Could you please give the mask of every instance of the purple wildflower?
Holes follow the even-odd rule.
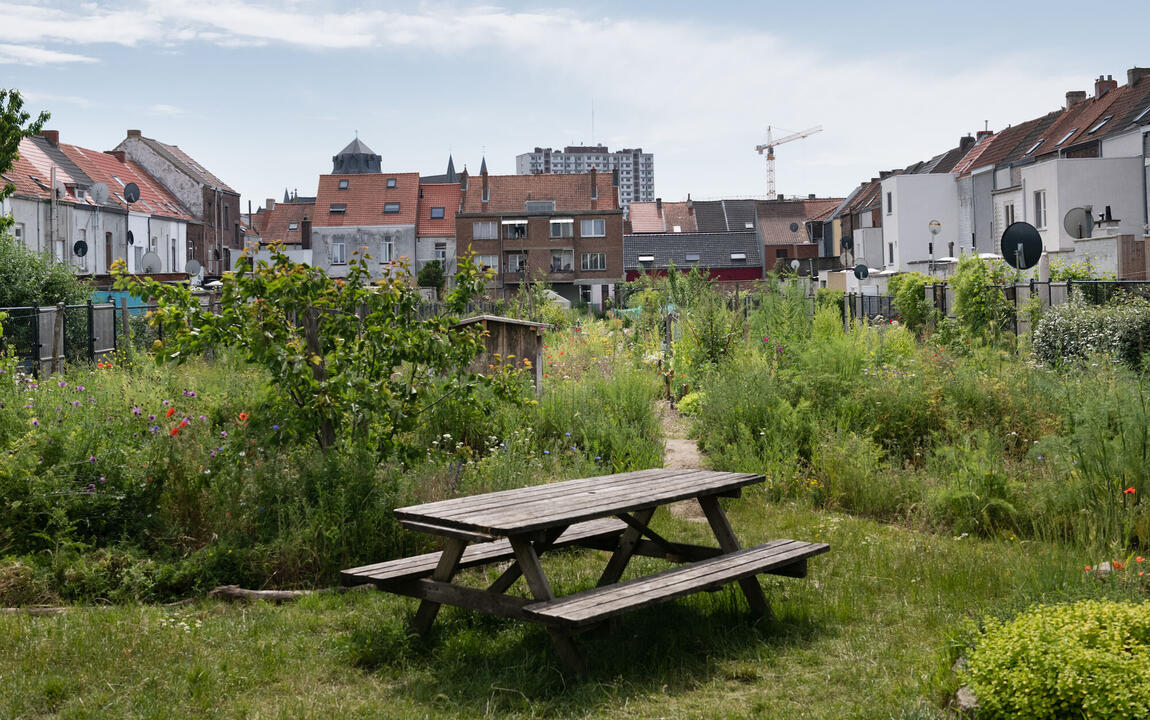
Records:
[[[138,407],[133,407],[131,411],[133,415],[139,416],[142,412],[140,408]]]

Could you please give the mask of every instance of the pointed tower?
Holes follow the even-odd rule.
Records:
[[[332,174],[358,174],[381,173],[381,157],[376,154],[357,137],[337,155],[333,157],[333,167]]]
[[[283,199],[283,203],[288,203],[290,202],[290,198],[288,190],[285,188]]]
[[[449,159],[446,172],[447,183],[454,183],[458,182],[458,176],[455,170],[453,162],[453,158],[451,154],[449,154]]]

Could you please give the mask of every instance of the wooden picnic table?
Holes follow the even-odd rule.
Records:
[[[755,575],[766,573],[797,577],[805,576],[807,558],[828,551],[828,544],[778,540],[743,550],[718,500],[722,497],[738,497],[743,487],[763,481],[763,475],[696,470],[652,469],[543,484],[395,509],[395,515],[403,527],[445,538],[444,551],[343,570],[344,584],[375,583],[380,589],[422,599],[411,626],[421,634],[429,629],[442,603],[542,624],[548,629],[565,667],[580,674],[586,670],[570,635],[622,613],[737,581],[753,612],[767,615],[771,610]],[[588,547],[612,552],[595,588],[556,598],[539,558],[548,551],[565,546]],[[658,506],[691,499],[698,500],[717,542],[718,548],[670,541],[648,526]],[[506,561],[512,564],[485,590],[452,583],[459,569]],[[662,558],[680,564],[667,571],[619,582],[631,558],[636,555]],[[506,594],[521,576],[525,579],[531,598]]]

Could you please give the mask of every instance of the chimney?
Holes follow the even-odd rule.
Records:
[[[612,169],[612,186],[617,188],[619,185],[619,169]]]
[[[589,175],[590,179],[590,189],[591,209],[598,209],[598,199],[597,176],[597,169],[592,165]]]
[[[976,140],[979,141],[994,134],[994,131],[984,130],[982,131],[977,131],[976,136]]]
[[[1086,100],[1086,91],[1068,91],[1066,94],[1066,109],[1069,109]]]
[[[688,216],[692,216],[694,211],[693,201],[688,192],[686,204],[687,203]]]
[[[265,211],[271,212],[274,208],[276,204],[274,198],[266,198]]]
[[[777,194],[776,200],[779,201],[785,200],[784,199],[784,194]]]
[[[814,193],[809,193],[808,196],[808,200],[815,200],[816,198],[816,194]]]
[[[59,131],[55,130],[44,130],[38,134],[48,141],[52,146],[59,146]]]
[[[1112,76],[1108,76],[1104,77],[1100,75],[1098,79],[1095,82],[1095,98],[1100,98],[1107,92],[1117,88],[1117,81],[1113,80]]]
[[[969,134],[960,138],[959,149],[961,152],[965,152],[969,150],[971,146],[975,143],[975,138]]]
[[[1128,85],[1133,86],[1142,79],[1150,76],[1150,68],[1133,67],[1133,68],[1128,69],[1127,73],[1128,77]]]
[[[663,208],[663,203],[661,198],[656,198],[657,213],[658,212],[661,216]]]
[[[301,249],[312,249],[312,223],[305,212],[301,222]]]
[[[134,138],[138,139],[141,138],[141,131],[137,129],[128,129],[127,132],[127,138]]]
[[[121,163],[126,162],[126,156],[124,151],[116,150],[109,151],[105,151],[105,154],[108,154],[114,157]]]

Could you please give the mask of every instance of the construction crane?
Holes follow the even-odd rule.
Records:
[[[819,132],[823,129],[821,125],[799,132],[793,133],[777,139],[773,139],[771,125],[767,129],[767,142],[756,146],[756,151],[761,155],[766,149],[767,183],[768,198],[773,200],[776,196],[775,165],[774,147],[789,142],[802,139]]]

